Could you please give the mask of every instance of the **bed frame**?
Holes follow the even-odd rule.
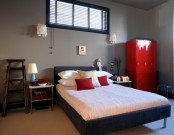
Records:
[[[119,130],[136,126],[144,124],[158,120],[164,119],[163,127],[166,127],[167,117],[170,117],[171,110],[171,106],[167,105],[156,107],[151,108],[137,111],[127,113],[116,115],[100,118],[93,120],[89,120],[85,121],[66,101],[60,96],[58,92],[56,92],[57,100],[57,102],[63,109],[72,122],[80,133],[82,135],[103,135],[107,133]],[[66,70],[77,70],[77,69],[81,70],[85,70],[87,71],[96,69],[93,67],[73,67],[61,66],[57,66],[55,67],[54,68],[54,84],[56,87],[57,82],[60,78],[58,75],[59,72]],[[103,70],[107,71],[107,68],[103,66]]]

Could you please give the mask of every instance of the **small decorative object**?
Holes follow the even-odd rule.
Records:
[[[47,78],[37,78],[39,84],[40,83],[48,83],[49,81],[49,79]]]
[[[46,86],[48,83],[48,78],[37,78],[38,82],[38,85],[41,86]]]
[[[38,83],[39,86],[46,86],[48,84],[46,83]]]
[[[116,34],[114,33],[115,34],[110,34],[109,40],[111,44],[115,44],[117,39],[116,38]]]
[[[35,80],[30,82],[31,86],[38,86],[38,82],[39,81]]]
[[[79,55],[86,55],[86,46],[81,46],[80,44],[79,49]]]
[[[117,80],[117,81],[121,81],[121,79],[118,75]]]
[[[101,58],[97,59],[97,66],[99,71],[102,71],[101,59],[99,59]]]
[[[36,74],[38,73],[36,64],[34,63],[30,63],[28,67],[28,69],[27,73],[30,74],[31,74],[31,79],[30,80],[31,82],[35,81],[36,78],[35,75]]]
[[[123,82],[130,81],[129,77],[127,76],[123,76],[121,77]]]
[[[40,37],[46,37],[47,35],[47,28],[45,24],[38,24],[37,27],[37,35]]]

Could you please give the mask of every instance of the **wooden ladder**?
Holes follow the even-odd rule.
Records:
[[[24,106],[25,106],[26,113],[28,110],[28,96],[26,88],[26,72],[24,63],[25,59],[7,59],[8,64],[6,72],[6,76],[5,89],[3,102],[2,115],[4,118],[6,115],[7,109],[11,109],[7,107],[9,107],[13,105],[15,106],[15,108],[20,105],[23,107]],[[15,95],[17,95],[17,94],[21,93],[23,99],[19,101],[14,100],[10,99]],[[24,105],[22,105],[23,103]],[[10,101],[11,100],[13,101]]]

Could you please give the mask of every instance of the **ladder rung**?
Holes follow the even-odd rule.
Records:
[[[26,68],[24,67],[11,67],[10,66],[9,71],[16,70],[24,70]]]
[[[24,59],[7,59],[8,62],[24,62],[26,60]]]
[[[13,93],[18,92],[24,92],[24,89],[18,89],[16,90],[9,90],[7,91]]]
[[[8,105],[21,104],[22,102],[22,104],[26,102],[23,100],[21,101],[11,101],[7,103]]]
[[[24,81],[24,79],[20,78],[22,79],[9,79],[9,81]]]

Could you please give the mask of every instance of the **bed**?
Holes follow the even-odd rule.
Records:
[[[158,120],[164,119],[164,128],[166,125],[166,121],[168,117],[170,117],[171,108],[170,104],[163,105],[155,107],[140,110],[136,111],[119,114],[89,120],[85,120],[66,100],[61,96],[59,92],[56,91],[56,87],[55,88],[55,93],[57,102],[63,109],[72,122],[80,133],[82,135],[103,135],[107,133],[119,130],[136,126],[144,124]],[[61,66],[57,66],[55,67],[54,68],[54,85],[56,86],[57,82],[60,78],[58,75],[59,72],[67,70],[82,70],[86,71],[95,70],[95,67],[73,67]],[[103,70],[107,70],[107,68],[103,66]]]

